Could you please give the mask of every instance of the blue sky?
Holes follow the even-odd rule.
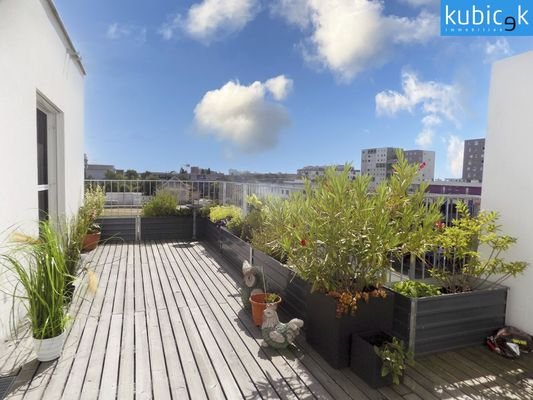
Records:
[[[87,69],[85,141],[89,162],[112,164],[119,168],[158,171],[178,170],[185,163],[227,172],[229,168],[257,171],[292,172],[305,165],[352,162],[359,168],[361,149],[371,147],[424,148],[437,151],[436,177],[460,176],[462,140],[485,136],[491,64],[494,60],[533,49],[533,38],[452,38],[438,36],[438,0],[399,0],[383,2],[363,0],[278,0],[114,1],[56,0],[58,9]]]

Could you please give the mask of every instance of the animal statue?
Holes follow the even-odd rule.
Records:
[[[242,289],[241,290],[241,297],[243,304],[245,308],[249,308],[250,304],[249,299],[251,295],[263,293],[262,285],[263,279],[263,274],[259,270],[259,269],[251,264],[246,260],[244,260],[242,268],[243,276],[244,280]]]
[[[291,345],[299,334],[304,323],[302,320],[294,318],[287,323],[280,323],[277,312],[275,308],[270,306],[267,306],[263,313],[262,336],[266,344],[273,348],[279,349],[283,349]]]

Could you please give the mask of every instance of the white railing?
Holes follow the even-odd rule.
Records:
[[[110,215],[137,215],[144,204],[152,198],[159,190],[165,190],[174,194],[179,204],[205,204],[212,203],[237,206],[242,208],[244,213],[247,214],[247,197],[254,194],[259,198],[275,197],[288,198],[292,193],[303,190],[303,184],[285,184],[251,183],[216,181],[142,180],[85,180],[86,187],[101,186],[106,194],[106,210],[116,210]],[[457,210],[455,205],[460,201],[466,202],[474,216],[479,212],[481,196],[475,195],[445,195],[427,194],[428,203],[441,199],[445,202],[442,207],[443,221],[447,224],[457,217]]]

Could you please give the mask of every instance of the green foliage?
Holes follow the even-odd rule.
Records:
[[[398,152],[398,161],[390,178],[379,184],[374,192],[370,193],[371,176],[361,176],[351,181],[349,175],[349,164],[340,173],[333,168],[326,170],[324,177],[313,186],[307,180],[304,193],[295,194],[285,203],[272,203],[281,207],[274,211],[276,218],[271,215],[272,207],[264,206],[263,220],[266,226],[262,228],[254,242],[263,241],[264,245],[287,255],[288,263],[302,278],[311,284],[313,291],[356,293],[373,286],[378,288],[385,282],[390,263],[391,253],[400,256],[407,253],[422,254],[431,246],[435,223],[440,217],[439,204],[426,205],[423,199],[426,186],[422,185],[413,190],[412,183],[419,170],[418,165],[409,165],[402,152]]]
[[[241,218],[241,212],[240,208],[232,205],[228,205],[222,206],[217,206],[211,207],[209,216],[211,221],[215,223],[225,221],[227,222],[235,218]]]
[[[287,256],[282,247],[279,239],[286,234],[288,224],[292,222],[292,210],[297,202],[286,200],[276,197],[269,197],[263,204],[261,208],[261,224],[252,228],[251,238],[251,242],[254,247],[270,255],[280,261],[285,262]],[[300,194],[293,194],[294,197]]]
[[[13,253],[0,255],[0,259],[3,265],[17,277],[17,283],[13,297],[22,299],[32,325],[32,333],[34,338],[43,339],[51,338],[60,335],[64,330],[68,318],[64,300],[64,291],[68,274],[65,255],[64,240],[55,228],[47,221],[42,221],[40,225],[40,235],[39,240],[27,241],[16,248]]]
[[[459,217],[453,221],[452,226],[442,228],[435,241],[436,247],[442,257],[443,265],[438,267],[434,265],[430,272],[432,276],[440,281],[444,287],[453,292],[458,291],[472,290],[484,285],[497,285],[511,276],[515,277],[523,272],[528,264],[522,261],[506,261],[503,257],[503,253],[516,243],[517,238],[502,234],[498,221],[499,215],[495,212],[481,211],[476,217],[472,217],[466,204],[462,202],[457,205]],[[493,276],[499,277],[492,283],[487,280]],[[482,252],[477,251],[480,245]]]
[[[392,289],[396,292],[408,297],[415,298],[422,297],[437,296],[441,294],[440,288],[434,285],[428,284],[420,281],[408,280],[404,280],[406,281],[396,282],[392,285]]]
[[[246,200],[248,204],[248,213],[243,220],[242,225],[241,239],[251,242],[252,240],[254,230],[257,230],[262,224],[262,211],[263,203],[258,199],[256,195],[251,195],[253,196],[248,196]]]
[[[92,222],[102,215],[106,199],[105,194],[100,186],[94,186],[96,187],[91,187],[86,190],[84,198],[84,202],[79,212],[80,214],[84,214],[84,218],[85,217],[89,218]]]
[[[274,303],[280,300],[280,296],[274,293],[267,293],[265,297],[265,303]]]
[[[163,190],[160,190],[152,199],[143,205],[142,215],[147,217],[164,216],[172,216],[176,215],[177,211],[177,201],[175,196],[171,192]]]
[[[391,342],[387,342],[379,347],[374,345],[374,352],[381,358],[383,365],[382,363],[381,375],[384,377],[391,373],[394,384],[400,384],[400,379],[408,365],[413,365],[414,362],[412,353],[405,350],[404,343],[395,337],[393,337]]]

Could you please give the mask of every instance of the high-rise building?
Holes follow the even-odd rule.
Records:
[[[404,153],[407,160],[410,164],[416,163],[420,165],[420,170],[415,182],[430,182],[434,180],[435,164],[435,151],[417,150],[405,150]]]
[[[477,139],[465,140],[464,143],[463,170],[462,179],[469,182],[474,181],[482,182],[485,146],[485,139],[483,138]]]
[[[392,174],[392,166],[397,162],[396,154],[397,148],[387,147],[385,148],[381,148],[363,149],[361,159],[361,175],[369,175],[373,177],[373,181],[375,185],[384,180]]]

